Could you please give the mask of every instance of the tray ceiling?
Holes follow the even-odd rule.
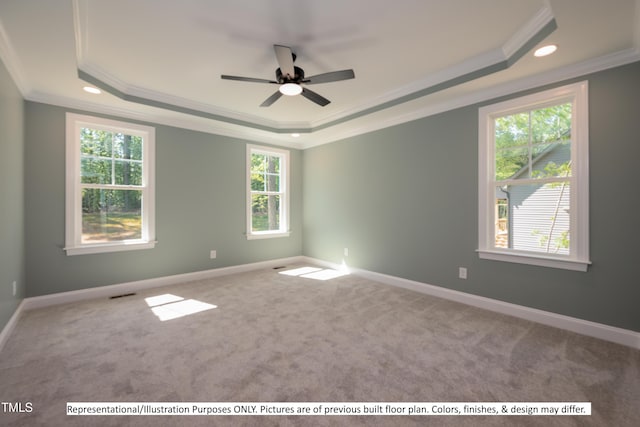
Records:
[[[635,0],[520,0],[429,0],[328,0],[321,2],[295,0],[243,1],[73,0],[6,0],[0,3],[0,55],[26,99],[293,147],[305,148],[388,126],[485,99],[640,59],[639,2]],[[272,45],[289,45],[297,55],[296,64],[309,76],[342,69],[354,69],[356,79],[315,85],[311,88],[332,102],[323,108],[300,96],[282,97],[268,109],[259,106],[278,86],[220,79],[221,73],[274,80],[277,64]],[[533,48],[549,43],[558,44],[558,51],[549,57],[533,58]],[[87,83],[102,89],[102,95],[90,95],[81,90]]]

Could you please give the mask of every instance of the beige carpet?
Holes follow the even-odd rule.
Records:
[[[0,426],[71,426],[260,425],[402,425],[640,426],[640,351],[610,343],[351,276],[323,280],[279,274],[284,270],[265,269],[147,291],[123,298],[95,300],[28,311],[21,318],[0,356],[0,398],[2,402],[33,402],[33,412],[20,414],[0,413]],[[591,417],[403,417],[375,416],[321,417],[187,417],[156,416],[66,417],[65,403],[70,401],[259,402],[413,402],[454,401],[593,402]],[[160,320],[190,308],[203,311],[167,320]]]

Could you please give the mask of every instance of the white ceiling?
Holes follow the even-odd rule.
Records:
[[[370,131],[508,93],[640,60],[640,0],[323,0],[108,0],[0,0],[0,55],[25,99],[287,146],[305,148]],[[307,76],[350,68],[355,71],[356,79],[316,85],[311,88],[333,102],[323,108],[300,96],[281,98],[268,109],[258,106],[277,89],[275,85],[221,80],[221,73],[274,80],[277,66],[272,44],[289,45],[297,55],[296,65],[304,69]],[[533,48],[550,42],[560,46],[554,56],[533,58]],[[81,89],[89,82],[106,90],[100,95],[89,95]],[[294,139],[291,132],[302,134]]]

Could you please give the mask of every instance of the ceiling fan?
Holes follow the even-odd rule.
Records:
[[[293,96],[300,94],[315,103],[321,106],[325,106],[331,102],[329,100],[301,85],[302,84],[308,85],[313,84],[332,82],[356,78],[352,69],[324,73],[305,78],[304,70],[294,65],[296,55],[292,51],[290,47],[279,45],[274,45],[275,54],[279,67],[275,72],[276,76],[276,80],[272,80],[226,75],[221,75],[222,79],[234,80],[248,82],[276,84],[280,85],[279,90],[272,95],[263,102],[259,107],[267,107],[271,105],[283,95]]]

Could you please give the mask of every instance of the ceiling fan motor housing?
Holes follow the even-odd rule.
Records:
[[[290,77],[283,75],[280,68],[276,69],[276,79],[280,84],[289,83],[298,83],[304,79],[304,70],[299,67],[294,66],[294,76]]]

